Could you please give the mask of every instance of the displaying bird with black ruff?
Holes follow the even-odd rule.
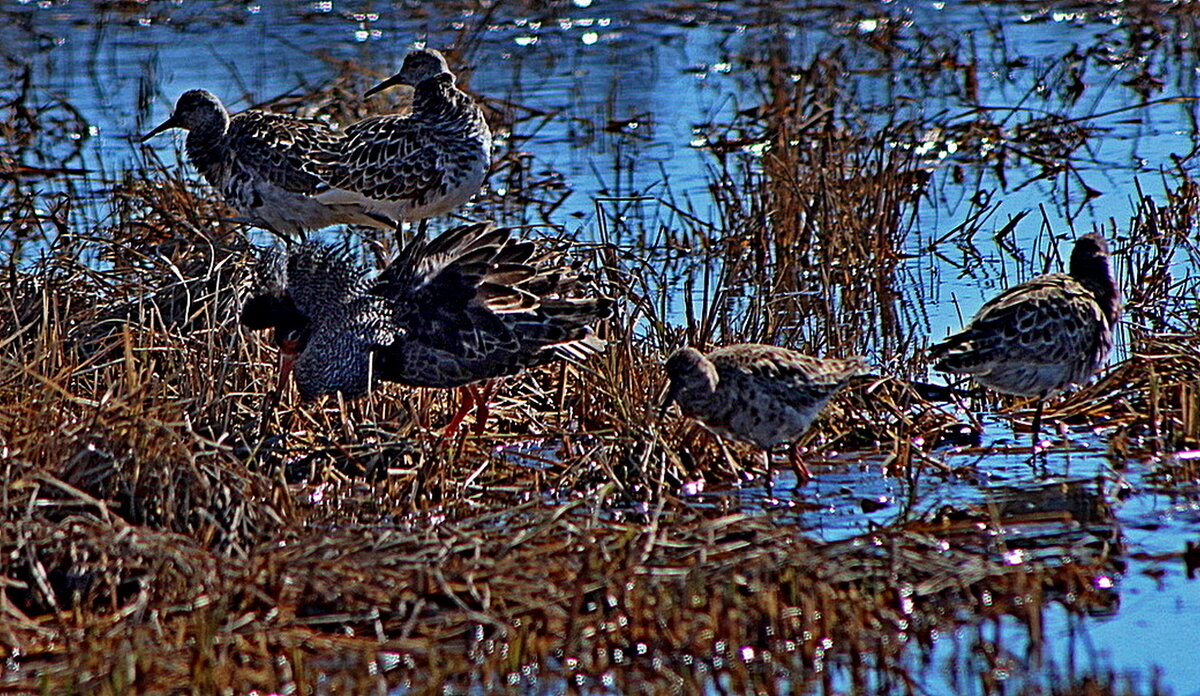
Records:
[[[286,239],[302,238],[306,232],[336,224],[353,224],[390,227],[390,220],[367,211],[358,205],[322,200],[321,196],[331,191],[321,162],[335,155],[343,138],[342,134],[319,122],[286,115],[253,110],[231,115],[220,99],[207,90],[193,89],[180,96],[170,117],[145,135],[143,142],[168,129],[179,128],[187,131],[186,156],[211,186],[250,224],[269,230]]]
[[[563,358],[581,359],[604,348],[592,327],[611,312],[612,300],[583,293],[575,269],[563,263],[561,250],[543,250],[535,243],[515,238],[512,229],[480,223],[457,226],[428,241],[419,233],[382,272],[374,276],[343,251],[313,242],[269,252],[259,264],[257,292],[244,304],[241,322],[252,329],[274,329],[273,340],[281,352],[281,376],[293,374],[303,401],[338,392],[350,398],[364,394],[377,379],[413,386],[446,388],[467,387],[466,397],[447,430],[454,430],[474,401],[480,415],[477,430],[486,423],[486,405],[472,385]]]
[[[369,117],[349,126],[321,174],[334,189],[318,197],[328,204],[352,204],[372,215],[400,222],[442,215],[467,201],[480,189],[491,162],[492,136],[480,106],[456,86],[456,78],[439,51],[421,48],[408,53],[398,73],[364,93],[366,97],[396,85],[409,85],[414,89],[410,114]]]
[[[1113,332],[1121,313],[1121,293],[1111,273],[1109,247],[1103,236],[1092,232],[1076,239],[1067,272],[1044,275],[1013,286],[985,304],[964,329],[930,348],[936,371],[969,375],[978,383],[1003,393],[1038,398],[1033,427],[1033,446],[1037,452],[1044,402],[1050,395],[1072,384],[1083,384],[1101,368],[1113,345]]]
[[[659,417],[664,416],[671,403],[677,403],[683,415],[696,420],[719,436],[759,447],[762,466],[769,472],[769,451],[779,445],[790,444],[788,457],[799,482],[812,477],[799,455],[796,442],[809,428],[821,409],[850,379],[868,373],[868,366],[862,358],[845,359],[815,358],[785,348],[760,344],[735,344],[716,349],[706,354],[692,347],[678,349],[665,361],[669,384]]]

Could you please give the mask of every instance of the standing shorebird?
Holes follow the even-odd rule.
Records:
[[[1068,273],[1043,275],[1010,288],[985,304],[964,329],[930,348],[935,370],[972,376],[975,381],[1002,393],[1038,398],[1033,427],[1033,445],[1036,453],[1045,399],[1070,384],[1082,384],[1101,367],[1113,345],[1113,330],[1121,313],[1121,296],[1110,269],[1108,244],[1099,234],[1089,233],[1075,241]]]
[[[665,363],[670,383],[660,413],[660,419],[672,403],[677,403],[685,416],[695,419],[714,434],[758,447],[763,466],[770,472],[768,451],[778,445],[790,443],[789,460],[800,482],[812,476],[800,458],[795,442],[806,432],[821,409],[851,378],[867,373],[868,365],[860,358],[846,360],[813,358],[784,348],[759,344],[735,344],[714,350],[706,355],[691,347],[679,349]]]
[[[455,78],[440,51],[421,49],[409,52],[397,74],[365,92],[365,97],[399,84],[413,86],[412,109],[408,116],[389,115],[367,118],[347,127],[337,150],[321,174],[334,189],[317,197],[327,204],[351,204],[372,215],[398,222],[441,215],[464,203],[479,190],[491,162],[492,135],[479,106],[455,85]]]
[[[259,267],[259,291],[244,304],[241,322],[252,329],[274,329],[274,341],[281,351],[281,378],[292,372],[303,400],[340,392],[348,398],[365,394],[374,380],[395,381],[411,386],[450,388],[467,387],[465,398],[446,431],[454,430],[474,401],[479,415],[475,428],[481,431],[486,421],[486,404],[473,385],[561,358],[581,359],[604,348],[591,326],[611,312],[612,302],[608,298],[576,297],[577,276],[556,251],[540,251],[533,242],[515,239],[510,229],[478,223],[455,227],[428,241],[418,234],[378,276],[372,277],[344,253],[314,242],[268,254]]]
[[[337,152],[343,136],[319,122],[254,110],[245,111],[232,116],[221,101],[209,91],[197,89],[185,92],[178,100],[171,116],[144,136],[143,142],[168,129],[179,128],[187,130],[186,151],[189,160],[232,207],[251,224],[267,229],[287,239],[302,237],[305,232],[335,224],[390,226],[390,221],[357,205],[321,200],[331,192],[322,170],[322,162]]]

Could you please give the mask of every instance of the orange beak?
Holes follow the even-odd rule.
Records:
[[[276,390],[281,392],[286,387],[287,381],[293,370],[295,361],[299,355],[300,347],[298,342],[294,341],[282,341],[279,346],[280,351],[279,356],[279,372]]]

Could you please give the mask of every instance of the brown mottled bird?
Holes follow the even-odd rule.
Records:
[[[789,460],[801,481],[812,477],[800,458],[795,443],[808,429],[822,407],[853,377],[867,373],[868,367],[863,359],[823,359],[811,357],[784,348],[759,344],[735,344],[713,350],[708,355],[690,347],[680,349],[667,358],[666,369],[670,382],[660,415],[675,401],[685,416],[695,419],[714,434],[758,447],[763,464],[769,473],[768,451],[780,444],[790,443]]]
[[[405,116],[389,115],[367,118],[349,126],[320,174],[334,189],[319,198],[326,203],[351,204],[371,214],[396,221],[421,219],[446,213],[471,198],[480,188],[490,164],[492,137],[480,106],[456,86],[456,79],[441,53],[430,48],[410,51],[397,74],[365,92],[366,97],[395,85],[410,85],[413,89],[411,112]]]
[[[219,99],[208,90],[189,90],[180,97],[171,116],[144,136],[143,141],[173,127],[187,130],[186,150],[190,161],[225,200],[252,224],[272,231],[285,239],[302,238],[306,232],[336,224],[356,224],[390,229],[402,220],[416,220],[447,213],[478,192],[490,164],[492,137],[479,105],[455,86],[455,77],[438,51],[422,49],[409,52],[398,74],[367,91],[366,96],[400,83],[413,87],[412,111],[406,116],[389,115],[365,118],[340,131],[316,121],[251,109],[232,116]]]
[[[291,370],[303,400],[338,392],[350,397],[363,395],[377,379],[414,386],[450,388],[470,385],[562,358],[579,359],[604,348],[591,327],[612,311],[611,299],[585,295],[574,268],[563,263],[561,250],[542,250],[533,242],[516,239],[511,229],[478,223],[455,227],[428,241],[421,233],[375,278],[344,252],[313,242],[269,253],[259,265],[259,290],[244,304],[241,322],[252,329],[274,329],[274,341],[281,351],[281,375]],[[483,419],[486,407],[472,388],[448,430],[454,430],[474,399]]]
[[[251,224],[269,230],[286,239],[303,237],[305,232],[336,224],[390,226],[389,221],[365,210],[359,205],[325,201],[320,198],[331,190],[321,171],[322,161],[336,151],[343,136],[320,122],[250,109],[232,116],[219,98],[207,90],[194,89],[180,96],[171,116],[144,136],[143,141],[171,128],[187,129],[186,150],[189,160],[232,207]]]
[[[1068,272],[1041,276],[1011,287],[984,305],[966,327],[930,349],[937,371],[970,375],[976,382],[1003,393],[1034,397],[1039,399],[1033,425],[1033,443],[1036,450],[1045,398],[1071,384],[1082,384],[1100,368],[1113,346],[1113,331],[1121,312],[1121,295],[1110,270],[1108,243],[1096,232],[1081,236],[1074,244]]]

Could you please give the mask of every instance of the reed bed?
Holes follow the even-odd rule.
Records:
[[[698,498],[695,490],[735,492],[753,473],[740,447],[727,459],[708,434],[675,418],[656,419],[664,353],[681,342],[773,341],[818,354],[871,354],[880,371],[853,384],[830,405],[804,443],[828,467],[852,457],[885,461],[884,475],[907,481],[927,471],[952,479],[956,446],[977,444],[978,430],[956,407],[962,391],[928,383],[920,318],[902,276],[921,198],[955,167],[918,155],[932,124],[907,123],[872,130],[838,79],[845,67],[828,55],[799,68],[783,50],[745,58],[762,70],[762,103],[709,135],[710,185],[719,220],[684,216],[661,248],[632,249],[611,238],[573,249],[589,283],[618,299],[618,312],[601,330],[610,347],[586,364],[551,366],[502,382],[483,435],[439,436],[454,407],[452,394],[384,385],[362,400],[302,405],[290,389],[275,404],[273,349],[236,323],[256,248],[206,188],[159,161],[105,180],[99,201],[64,194],[53,207],[14,177],[3,211],[9,261],[0,293],[0,639],[5,658],[0,688],[17,693],[527,693],[546,690],[588,693],[919,693],[924,662],[945,651],[978,694],[1011,693],[1002,675],[1018,673],[1027,694],[1159,694],[1155,681],[1055,664],[1042,629],[1052,611],[1074,616],[1112,611],[1125,553],[1103,481],[1070,481],[1019,490],[919,515],[840,542],[819,542],[798,534],[789,506],[730,495]],[[1200,309],[1195,300],[1200,253],[1195,220],[1200,191],[1182,170],[1168,173],[1171,193],[1161,206],[1145,198],[1132,220],[1110,223],[1128,297],[1129,352],[1091,385],[1052,404],[1048,417],[1107,428],[1114,464],[1152,456],[1161,485],[1195,485],[1197,460],[1174,455],[1200,442]],[[466,214],[516,224],[547,223],[569,191],[565,179],[516,146],[547,114],[499,100],[488,105],[504,148],[484,193]],[[356,96],[372,77],[348,66],[337,80],[306,95],[265,105],[340,120],[370,113]],[[982,117],[971,126],[1028,144],[1022,156],[1068,160],[1087,130],[1051,117],[1008,131]],[[666,317],[674,285],[653,283],[637,260],[649,253],[704,263],[681,283],[706,299],[683,307],[684,329]],[[929,252],[945,255],[987,227],[979,225],[931,242]],[[1022,403],[1005,402],[1015,420],[1029,416]]]

